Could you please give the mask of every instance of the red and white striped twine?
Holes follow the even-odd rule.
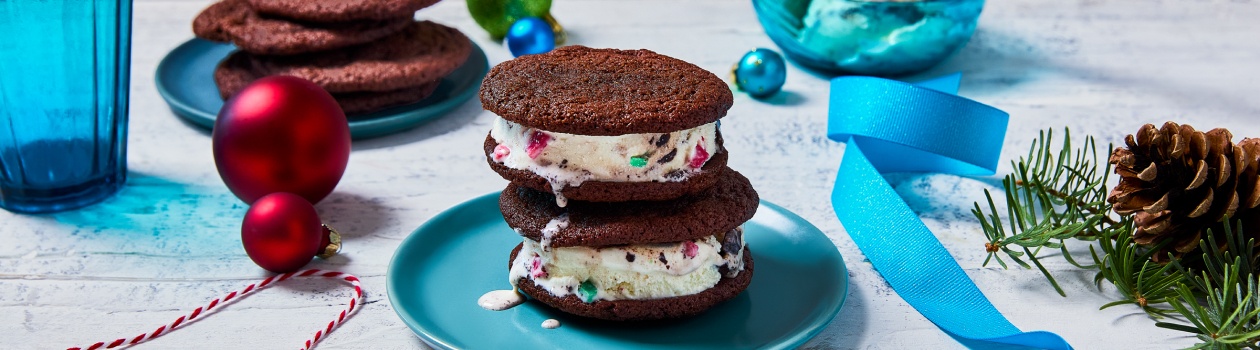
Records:
[[[280,282],[293,277],[320,277],[344,280],[352,285],[354,289],[354,296],[349,302],[348,307],[340,312],[336,319],[328,323],[324,329],[315,332],[313,338],[307,340],[301,348],[303,350],[309,349],[323,337],[329,334],[335,327],[343,322],[349,314],[354,311],[362,297],[362,290],[359,278],[353,275],[334,271],[323,271],[316,269],[310,269],[271,276],[258,283],[249,285],[242,290],[232,292],[221,298],[212,300],[207,306],[195,308],[189,315],[181,316],[169,325],[162,325],[152,332],[140,335],[130,339],[124,338],[119,338],[110,342],[98,342],[85,348],[72,347],[67,350],[84,350],[109,349],[121,346],[138,344],[156,338],[166,332],[172,331],[187,321],[190,322],[196,318],[204,312],[208,313],[221,303],[225,304],[237,297],[266,287],[276,282]]]

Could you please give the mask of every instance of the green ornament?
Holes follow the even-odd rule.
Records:
[[[578,297],[587,303],[591,303],[594,301],[598,291],[597,289],[590,280],[585,280],[587,281],[582,282],[577,292]]]
[[[551,0],[467,0],[467,5],[470,13],[477,24],[487,31],[494,40],[499,41],[503,40],[512,25],[519,19],[527,17],[538,17],[549,23],[556,35],[556,42],[558,46],[564,39],[563,29],[549,13],[552,2]]]
[[[647,165],[647,158],[643,156],[633,156],[630,160],[630,164],[632,167],[641,168]]]

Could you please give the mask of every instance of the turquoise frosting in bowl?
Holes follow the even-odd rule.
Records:
[[[840,0],[752,0],[759,20],[769,36],[785,53],[788,58],[806,67],[830,73],[887,76],[905,75],[923,71],[941,62],[966,44],[972,36],[985,0],[920,0],[914,1]]]

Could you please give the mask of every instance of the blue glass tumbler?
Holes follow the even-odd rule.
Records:
[[[98,202],[118,191],[126,180],[126,149],[132,5],[132,0],[0,0],[0,31],[5,37],[0,42],[0,207],[14,212],[35,213],[72,209]]]

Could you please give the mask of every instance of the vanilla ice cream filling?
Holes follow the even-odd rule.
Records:
[[[565,187],[576,187],[587,181],[622,182],[653,182],[682,181],[698,171],[718,150],[716,139],[717,126],[715,122],[688,129],[665,133],[628,134],[611,136],[595,136],[561,133],[532,128],[497,117],[490,134],[497,144],[489,156],[495,161],[509,168],[529,171],[549,181],[554,191],[558,193]],[[558,197],[558,201],[563,207],[563,199]]]
[[[546,249],[537,241],[526,239],[510,268],[509,279],[512,284],[532,282],[556,296],[563,297],[571,294],[588,303],[600,300],[625,300],[658,299],[696,294],[715,286],[723,276],[735,277],[744,269],[742,227],[725,234],[681,242],[604,247],[553,247]]]

